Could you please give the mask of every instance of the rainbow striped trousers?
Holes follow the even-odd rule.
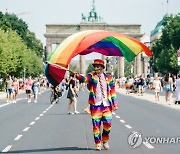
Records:
[[[101,143],[104,142],[102,143],[108,142],[109,138],[109,135],[112,123],[112,112],[110,107],[109,106],[105,107],[102,105],[97,106],[93,105],[90,105],[90,109],[92,118],[93,130],[94,139],[96,146],[103,144]],[[101,122],[103,125],[103,131],[101,136],[101,134]]]

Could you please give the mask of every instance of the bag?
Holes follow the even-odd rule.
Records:
[[[156,86],[154,83],[152,86],[152,90],[153,90],[157,87]]]

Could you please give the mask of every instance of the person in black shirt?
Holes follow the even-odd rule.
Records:
[[[144,80],[142,76],[140,75],[137,85],[138,86],[138,90],[139,96],[141,94],[143,97],[144,87],[143,89],[144,84]]]
[[[69,98],[68,110],[68,114],[74,114],[70,112],[71,106],[72,104],[74,108],[74,113],[76,114],[80,113],[77,111],[77,98],[76,100],[77,94],[76,89],[75,74],[73,73],[71,73],[70,76],[69,86],[67,96],[68,100]]]

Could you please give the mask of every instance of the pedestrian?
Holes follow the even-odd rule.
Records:
[[[94,71],[90,73],[85,76],[78,74],[76,76],[80,83],[85,82],[88,84],[89,88],[89,98],[90,110],[92,119],[93,131],[94,139],[96,147],[96,150],[100,151],[102,146],[107,150],[109,147],[108,140],[109,142],[109,134],[111,129],[112,123],[112,111],[116,110],[117,108],[117,102],[115,90],[115,86],[111,75],[105,73],[104,70],[105,66],[104,65],[104,61],[100,59],[95,59],[93,65],[95,71]],[[101,133],[101,122],[103,125],[103,130],[101,135]]]
[[[13,81],[10,75],[8,76],[7,76],[5,84],[6,91],[7,97],[7,103],[10,103],[12,100],[12,93],[13,93],[12,89],[12,85]]]
[[[144,80],[142,76],[143,75],[140,75],[138,81],[137,85],[138,87],[138,94],[142,96],[143,96],[144,90]]]
[[[64,79],[61,83],[61,87],[60,90],[62,93],[63,94],[65,92],[66,88],[65,80]]]
[[[178,74],[178,78],[176,80],[176,88],[175,93],[176,91],[176,99],[175,104],[180,104],[180,74]]]
[[[173,81],[171,77],[170,78],[170,73],[167,73],[164,78],[164,82],[165,94],[165,98],[166,102],[170,101],[172,90],[173,92]]]
[[[68,78],[65,78],[65,82],[66,92],[68,90],[69,86],[69,82]]]
[[[14,103],[18,102],[16,101],[19,90],[19,83],[17,79],[18,78],[14,78],[12,83],[13,95],[13,103]]]
[[[155,87],[154,92],[155,90],[155,100],[158,101],[159,101],[160,92],[162,88],[161,85],[161,83],[158,77],[156,76],[154,81],[153,82],[153,86]]]
[[[35,78],[32,84],[32,89],[34,97],[34,103],[37,103],[38,95],[40,87],[40,82],[39,84],[38,78]]]
[[[130,76],[128,77],[127,77],[125,82],[126,94],[129,94],[131,91],[133,84],[133,80],[131,76]]]
[[[33,80],[32,82],[31,75],[29,78],[25,80],[25,88],[28,102],[29,104],[31,101],[31,92],[32,86]]]
[[[77,94],[76,87],[75,74],[74,73],[70,73],[70,78],[68,91],[67,96],[68,100],[69,98],[68,109],[68,114],[74,114],[69,110],[71,110],[71,106],[72,104],[74,108],[74,112],[75,114],[79,114],[79,112],[77,110],[77,101],[76,97],[79,96]]]

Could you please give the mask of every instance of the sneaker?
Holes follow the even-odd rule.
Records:
[[[110,148],[108,142],[104,142],[106,143],[103,143],[103,146],[105,150],[108,150]]]
[[[75,114],[74,113],[70,112],[67,113],[71,115],[71,114]]]
[[[81,112],[75,111],[74,114],[79,114]]]
[[[101,146],[100,145],[95,147],[97,148],[94,150],[98,151],[101,151]]]

